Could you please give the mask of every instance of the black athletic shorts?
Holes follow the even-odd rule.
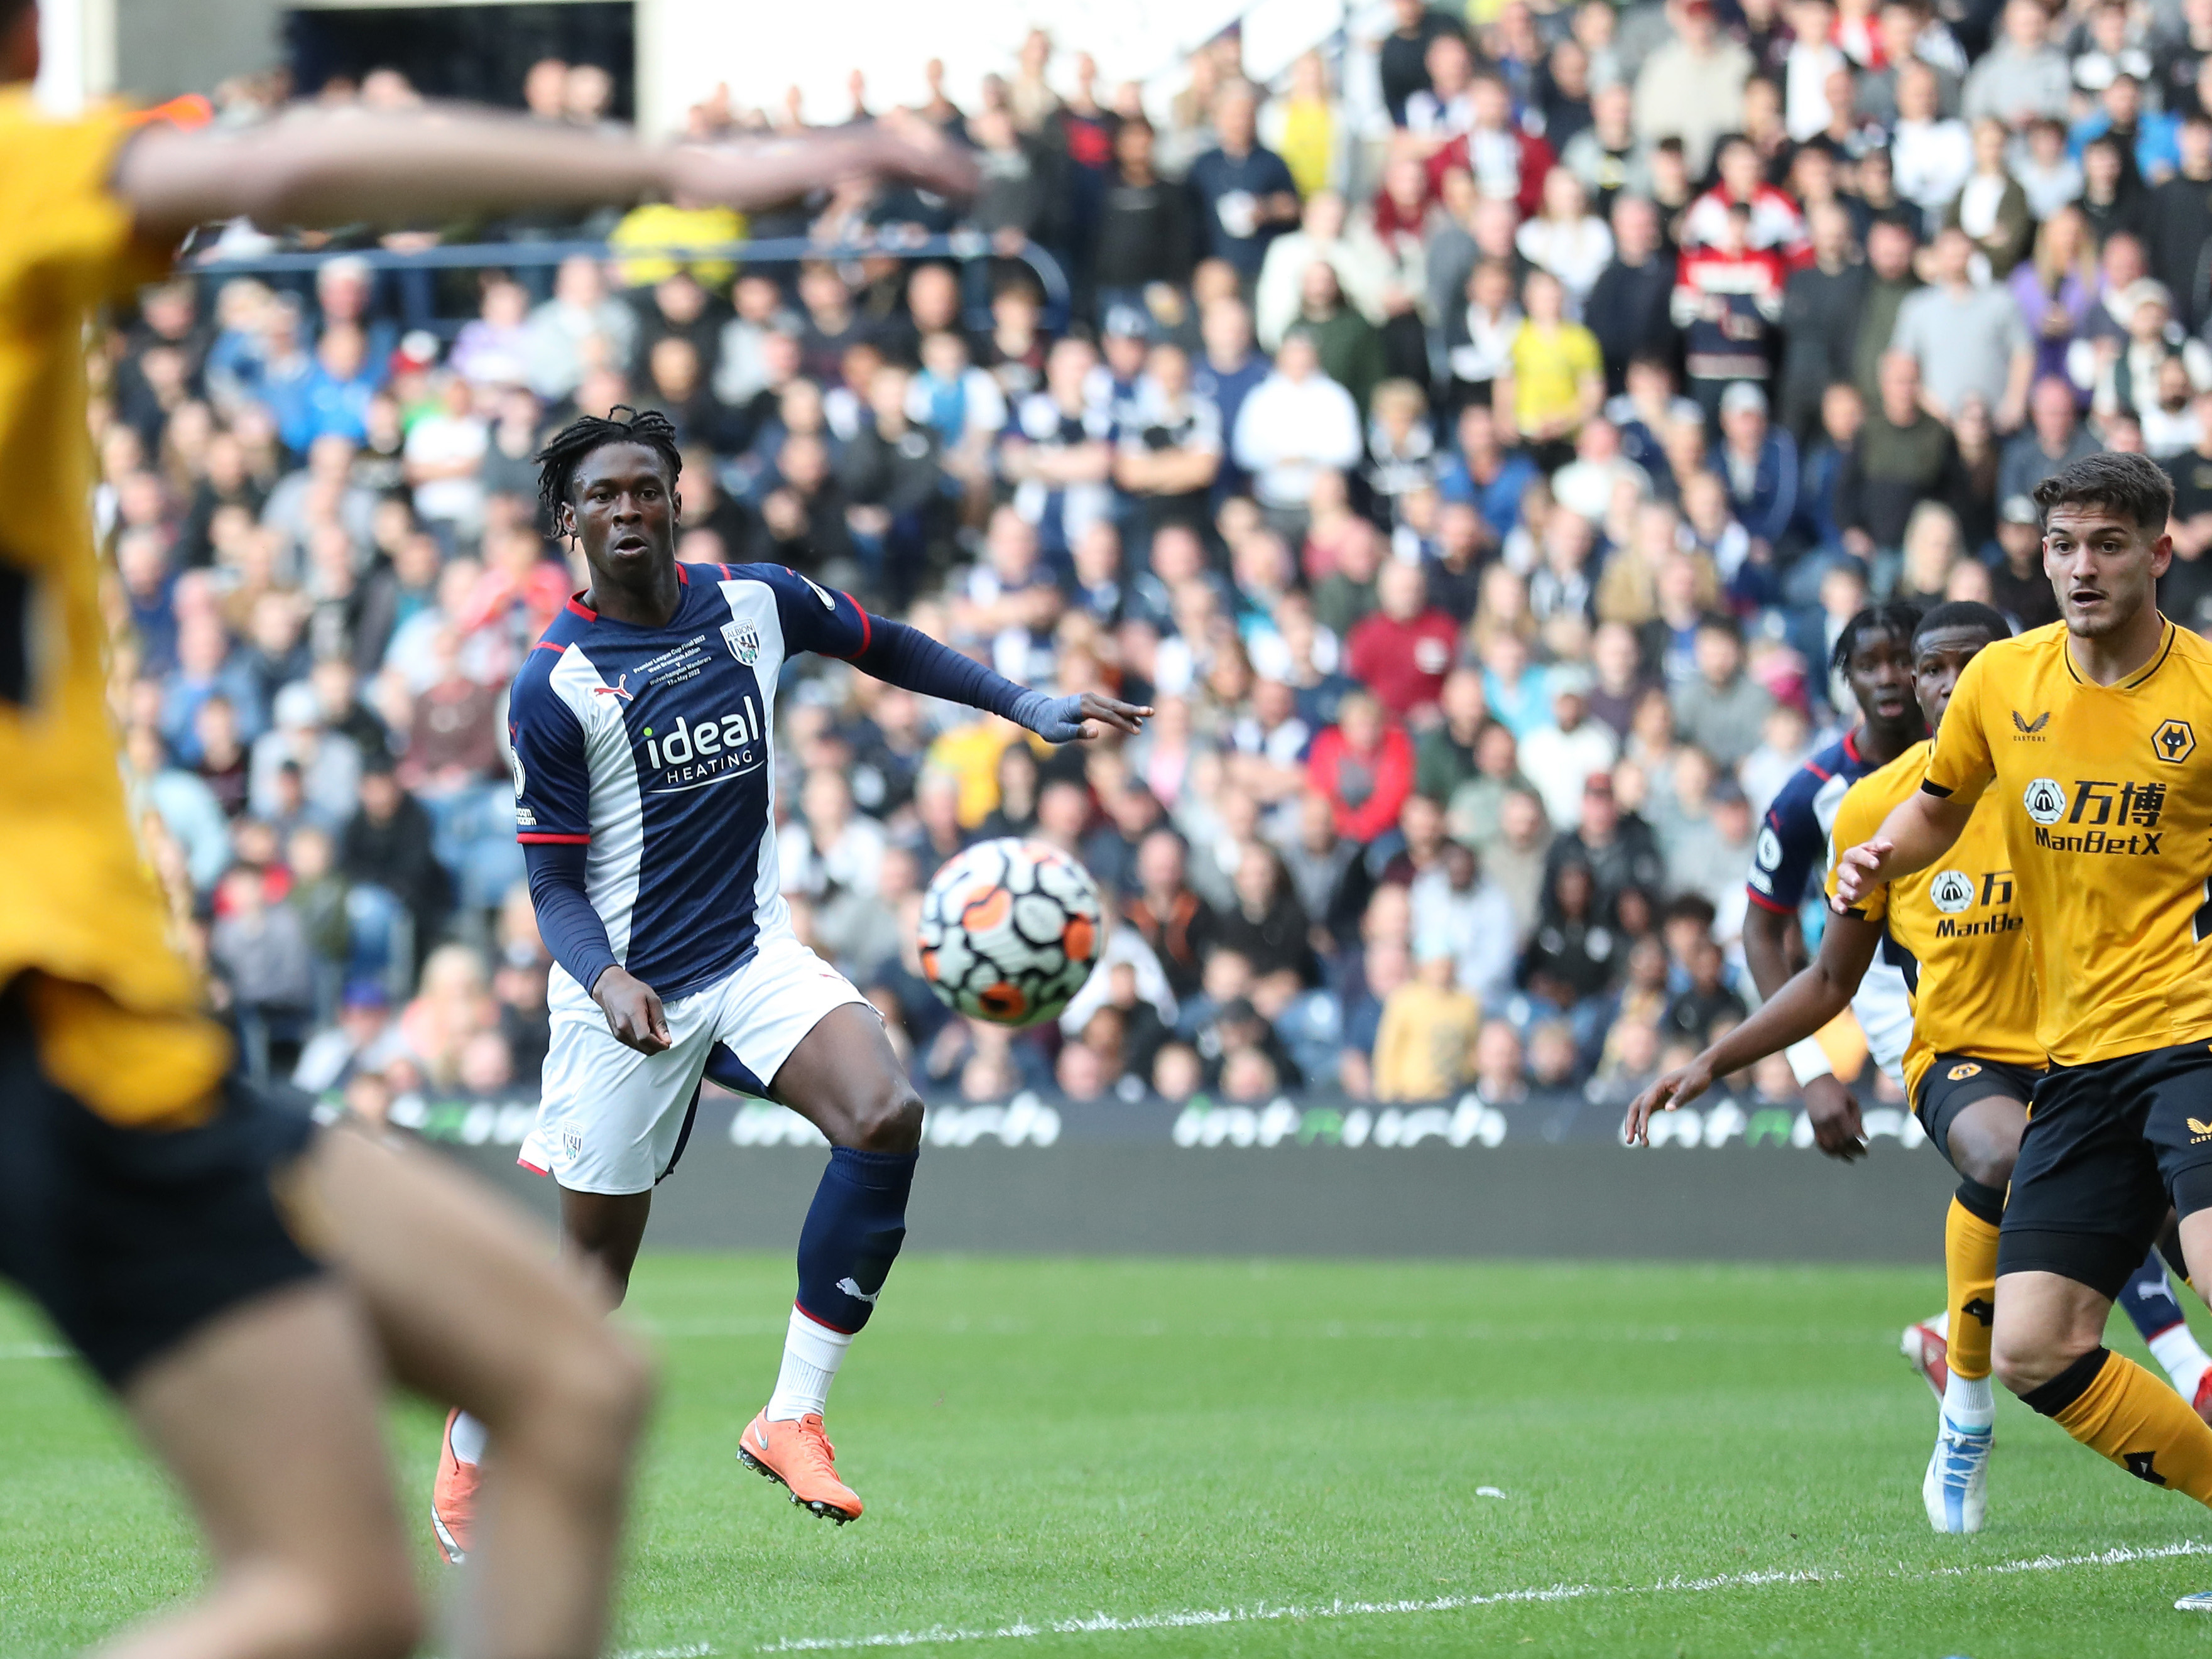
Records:
[[[1941,1155],[1949,1163],[1948,1133],[1954,1119],[1963,1108],[1990,1096],[2002,1096],[2026,1106],[2042,1073],[2035,1068],[1976,1058],[1955,1052],[1938,1054],[1922,1076],[1914,1100],[1914,1114]]]
[[[2044,1271],[2059,1274],[2116,1297],[2158,1237],[2171,1202],[2183,1217],[2212,1205],[2212,1045],[2199,1042],[2075,1066],[2052,1066],[2036,1088],[2002,1221],[1998,1272]]]
[[[120,1389],[138,1369],[232,1306],[321,1271],[289,1232],[270,1187],[271,1176],[300,1155],[315,1133],[313,1118],[234,1079],[226,1085],[222,1109],[205,1124],[182,1129],[119,1128],[49,1081],[39,1064],[34,1032],[19,995],[0,993],[0,1272],[27,1291],[106,1383]]]

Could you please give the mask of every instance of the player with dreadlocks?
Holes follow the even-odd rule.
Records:
[[[1912,693],[1911,641],[1920,613],[1910,605],[1892,601],[1863,609],[1847,622],[1833,643],[1829,678],[1843,681],[1861,718],[1857,726],[1809,758],[1774,797],[1756,839],[1743,933],[1746,963],[1762,1000],[1772,998],[1807,960],[1800,910],[1820,890],[1834,815],[1850,786],[1923,739],[1927,728]],[[1794,1045],[1789,1053],[1821,1151],[1847,1161],[1863,1154],[1857,1108],[1815,1042]],[[1893,967],[1878,963],[1869,969],[1852,1004],[1875,1060],[1895,1075],[1910,1036],[1910,1016],[1902,975]]]
[[[798,1242],[798,1287],[781,1370],[767,1406],[742,1431],[737,1455],[816,1515],[842,1523],[861,1514],[861,1501],[838,1476],[822,1421],[829,1389],[854,1335],[867,1322],[902,1242],[923,1110],[875,1012],[854,987],[798,940],[778,884],[774,748],[775,699],[781,670],[802,652],[836,658],[906,690],[989,711],[1054,744],[1137,730],[1151,711],[1090,693],[1058,697],[1024,689],[920,633],[781,566],[678,563],[680,455],[665,417],[620,407],[559,431],[541,453],[541,501],[557,532],[580,547],[592,579],[527,655],[509,702],[519,830],[542,935],[554,958],[551,1042],[538,1115],[520,1162],[556,1180],[567,1248],[597,1264],[621,1295],[646,1228],[653,1189],[681,1156],[703,1075],[790,1107],[821,1129],[832,1150]],[[483,1427],[459,1413],[449,1421],[433,1506],[443,1545],[467,1548]]]

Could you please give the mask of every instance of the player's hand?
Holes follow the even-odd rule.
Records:
[[[1131,705],[1097,693],[1085,693],[1080,696],[1075,718],[1079,728],[1077,737],[1084,740],[1094,738],[1109,731],[1133,737],[1139,732],[1143,723],[1153,712],[1151,706]]]
[[[1857,1101],[1841,1081],[1832,1075],[1816,1079],[1802,1086],[1805,1107],[1814,1131],[1814,1143],[1822,1152],[1840,1161],[1851,1162],[1865,1157],[1868,1148]]]
[[[1624,1126],[1624,1138],[1628,1144],[1649,1146],[1650,1121],[1654,1115],[1687,1104],[1707,1091],[1714,1081],[1710,1067],[1694,1060],[1659,1078],[1632,1102]]]
[[[1838,858],[1835,872],[1836,891],[1830,900],[1832,910],[1839,915],[1857,908],[1878,884],[1881,862],[1893,848],[1892,842],[1877,838],[1845,850]]]
[[[605,969],[592,986],[591,995],[602,1009],[611,1034],[624,1045],[648,1056],[665,1051],[673,1043],[661,1000],[653,990],[618,965]]]
[[[1095,739],[1108,730],[1132,737],[1140,732],[1143,721],[1153,714],[1152,707],[1131,705],[1099,694],[1087,692],[1053,699],[1042,693],[1028,693],[1023,701],[1030,706],[1015,709],[1015,718],[1048,742],[1057,744]]]

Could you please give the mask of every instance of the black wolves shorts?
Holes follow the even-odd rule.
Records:
[[[2026,1107],[2043,1073],[2027,1066],[1978,1059],[1960,1053],[1937,1054],[1922,1077],[1914,1099],[1914,1114],[1938,1152],[1949,1162],[1948,1134],[1954,1120],[1966,1107],[1992,1096],[2001,1096]]]
[[[315,1133],[312,1118],[233,1079],[218,1114],[198,1127],[169,1130],[119,1127],[101,1118],[46,1078],[39,1063],[35,1034],[19,995],[0,993],[0,1272],[27,1291],[103,1381],[116,1389],[204,1322],[242,1303],[321,1271],[289,1232],[271,1188],[271,1177],[298,1158]]]
[[[2039,1270],[2058,1273],[2113,1297],[2163,1229],[2169,1202],[2184,1216],[2212,1206],[2212,1047],[2200,1042],[2072,1066],[2054,1066],[2037,1085],[2005,1212],[2000,1246],[1998,1273]]]

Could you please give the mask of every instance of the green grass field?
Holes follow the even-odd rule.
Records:
[[[2016,1405],[2002,1405],[1990,1528],[1967,1541],[1931,1535],[1917,1496],[1934,1407],[1893,1347],[1905,1321],[1941,1304],[1935,1271],[911,1258],[839,1381],[830,1426],[868,1515],[842,1531],[808,1517],[733,1460],[734,1438],[771,1382],[791,1279],[785,1258],[659,1255],[641,1264],[631,1309],[665,1352],[665,1391],[644,1473],[623,1601],[620,1643],[633,1652],[685,1656],[887,1644],[1095,1655],[1386,1654],[2067,1656],[2203,1654],[2212,1622],[2170,1610],[2175,1595],[2212,1585],[2212,1515],[2125,1478]],[[59,1655],[190,1589],[200,1564],[172,1500],[118,1419],[27,1317],[0,1309],[0,1652]],[[392,1429],[412,1512],[426,1503],[437,1419],[404,1407]]]

